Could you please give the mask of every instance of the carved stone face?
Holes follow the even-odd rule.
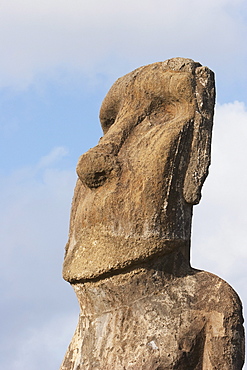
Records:
[[[189,242],[191,225],[192,205],[199,202],[201,187],[206,177],[210,159],[210,147],[214,97],[214,82],[212,72],[189,59],[175,58],[168,61],[142,67],[117,80],[107,95],[101,107],[100,117],[104,135],[97,146],[80,157],[77,168],[79,178],[76,186],[71,215],[70,234],[64,264],[64,278],[69,281],[94,278],[116,270],[120,270],[156,255],[167,254]]]

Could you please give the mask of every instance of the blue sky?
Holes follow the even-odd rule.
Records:
[[[109,88],[117,78],[140,66],[178,56],[189,57],[212,69],[216,74],[217,102],[213,140],[212,163],[209,176],[205,184],[201,203],[194,208],[192,244],[192,262],[195,267],[211,271],[228,281],[238,292],[245,306],[247,306],[246,280],[247,236],[246,196],[247,180],[246,169],[247,147],[247,72],[247,6],[245,0],[172,0],[134,0],[130,1],[70,0],[0,0],[0,171],[1,285],[1,314],[3,320],[0,337],[0,367],[9,370],[49,370],[58,369],[75,328],[79,310],[72,288],[61,277],[64,248],[67,239],[70,205],[76,179],[75,168],[79,156],[97,143],[102,133],[98,118],[100,105]]]

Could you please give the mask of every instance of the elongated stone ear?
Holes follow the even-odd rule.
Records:
[[[211,158],[211,142],[215,99],[215,90],[214,73],[206,67],[197,67],[195,73],[195,89],[196,109],[194,121],[194,126],[191,153],[187,170],[184,182],[183,193],[186,202],[193,204],[198,204],[201,197],[201,189],[207,176]]]

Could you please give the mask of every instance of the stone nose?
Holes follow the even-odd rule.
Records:
[[[131,109],[129,108],[131,112],[123,112],[121,119],[116,119],[115,123],[111,126],[107,132],[100,140],[96,146],[88,151],[79,158],[76,171],[83,184],[90,188],[96,188],[102,186],[108,178],[112,178],[118,175],[120,171],[120,164],[118,160],[118,155],[119,151],[135,125],[139,123],[138,116],[132,113]]]
[[[97,147],[91,149],[80,157],[78,163],[76,171],[79,177],[83,184],[90,188],[96,188],[103,185],[107,179],[114,177],[119,172],[120,168],[119,164],[117,160],[117,156],[113,154],[105,152],[100,146],[95,146]]]

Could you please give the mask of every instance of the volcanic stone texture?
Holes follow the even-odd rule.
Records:
[[[72,205],[69,239],[67,244],[63,272],[64,277],[73,286],[80,305],[80,315],[77,329],[59,370],[166,370],[242,370],[244,354],[244,335],[241,303],[236,293],[225,281],[210,273],[193,269],[190,265],[190,246],[192,207],[200,201],[201,189],[207,175],[210,162],[211,138],[215,97],[214,75],[212,71],[189,59],[176,58],[142,67],[117,80],[102,103],[100,118],[104,135],[96,146],[80,157],[77,167],[78,178]]]
[[[201,187],[207,175],[210,160],[211,138],[215,92],[213,72],[190,59],[176,58],[170,60],[142,67],[119,79],[110,90],[102,104],[100,115],[104,135],[96,146],[80,157],[77,167],[78,178],[72,207],[70,232],[64,264],[64,278],[70,282],[82,279],[89,279],[107,274],[112,271],[118,271],[153,257],[169,253],[182,246],[188,247],[191,229],[192,205],[199,202],[201,195]]]

